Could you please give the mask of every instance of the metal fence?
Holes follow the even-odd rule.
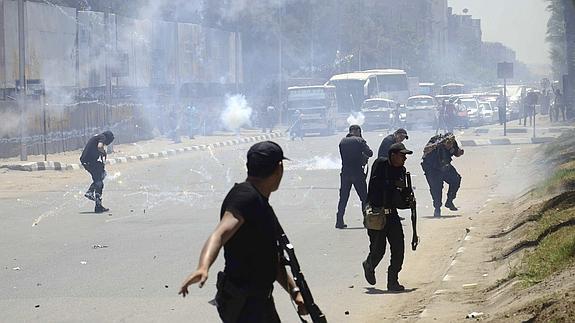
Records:
[[[111,130],[115,135],[115,143],[125,143],[152,138],[152,132],[148,122],[144,115],[143,106],[130,103],[109,105],[96,101],[64,105],[46,105],[44,109],[35,109],[35,111],[29,111],[21,121],[26,123],[24,135],[20,136],[20,119],[17,115],[18,111],[14,104],[0,104],[4,120],[11,120],[14,124],[10,127],[4,126],[5,132],[0,139],[0,158],[16,157],[20,153],[21,141],[26,145],[28,154],[35,155],[40,155],[45,152],[49,154],[56,153],[83,148],[90,137],[105,130]]]

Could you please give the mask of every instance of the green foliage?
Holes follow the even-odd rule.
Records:
[[[547,10],[550,11],[551,15],[547,24],[547,34],[546,39],[550,46],[550,50],[549,54],[551,59],[552,65],[553,75],[555,79],[561,79],[561,77],[566,71],[565,27],[562,0],[547,0],[548,2]]]
[[[523,261],[523,265],[518,276],[523,279],[529,284],[537,283],[549,276],[559,271],[575,264],[575,228],[571,227],[566,227],[548,236],[542,242],[534,251],[529,253]]]

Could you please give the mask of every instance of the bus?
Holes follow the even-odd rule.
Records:
[[[465,87],[463,84],[453,83],[449,83],[444,85],[441,87],[441,95],[457,95],[464,94],[465,92]]]
[[[409,91],[407,75],[405,71],[396,69],[375,69],[335,75],[326,84],[336,86],[336,94],[338,102],[338,111],[341,113],[349,113],[353,111],[360,111],[364,101],[371,98],[379,98],[392,100],[401,104],[405,104],[410,95]]]
[[[301,114],[302,126],[302,130],[304,134],[309,133],[318,133],[326,135],[336,132],[337,107],[336,98],[336,90],[334,86],[320,85],[315,86],[296,86],[288,88],[287,99],[287,107],[290,123],[291,125],[295,120],[295,115],[297,110]]]

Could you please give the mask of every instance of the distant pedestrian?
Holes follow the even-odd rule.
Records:
[[[200,117],[198,111],[196,107],[192,105],[191,105],[186,108],[187,116],[188,130],[188,134],[190,139],[195,139],[195,135],[199,133],[200,126],[201,124]]]
[[[566,121],[566,107],[563,95],[560,90],[561,89],[555,89],[555,98],[554,102],[553,107],[555,114],[555,122],[559,121],[559,118],[561,114],[562,116],[563,121]]]
[[[348,226],[344,223],[344,215],[352,185],[353,185],[360,199],[362,212],[366,206],[367,198],[367,190],[366,175],[364,168],[368,162],[368,158],[373,156],[373,152],[362,137],[361,132],[361,127],[358,125],[350,125],[349,132],[340,142],[339,147],[342,163],[342,167],[340,177],[340,184],[338,208],[336,218],[336,223],[335,227],[342,230]]]
[[[304,134],[302,126],[302,114],[300,110],[296,110],[294,113],[293,118],[293,122],[291,126],[286,130],[290,133],[290,138],[292,141],[298,138],[303,141]]]
[[[262,128],[262,132],[266,133],[267,132],[271,133],[273,130],[275,123],[275,119],[276,111],[275,107],[271,105],[267,105],[262,111],[261,118]]]
[[[379,147],[377,157],[380,158],[387,159],[389,150],[392,145],[396,143],[400,143],[409,138],[405,129],[399,127],[394,133],[387,136],[383,139]]]
[[[102,205],[102,197],[104,185],[103,181],[106,175],[105,164],[107,154],[106,151],[106,146],[111,144],[115,138],[111,131],[106,131],[89,139],[81,155],[80,160],[82,165],[90,174],[92,178],[92,183],[84,196],[89,199],[96,202],[94,212],[98,213],[106,212],[110,210]]]
[[[436,130],[436,135],[444,130],[447,132],[446,121],[446,105],[445,101],[442,101],[440,105],[438,105],[436,113],[436,120],[435,124]]]

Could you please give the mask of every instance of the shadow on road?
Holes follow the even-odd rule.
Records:
[[[382,290],[377,288],[371,287],[366,287],[365,290],[366,288],[365,294],[373,295],[384,294],[393,294],[408,293],[413,292],[417,290],[417,288],[407,288],[403,291],[400,292],[396,291]]]
[[[431,216],[424,216],[421,218],[435,219],[439,220],[443,219],[458,218],[463,216],[461,215],[443,215],[439,217]]]

